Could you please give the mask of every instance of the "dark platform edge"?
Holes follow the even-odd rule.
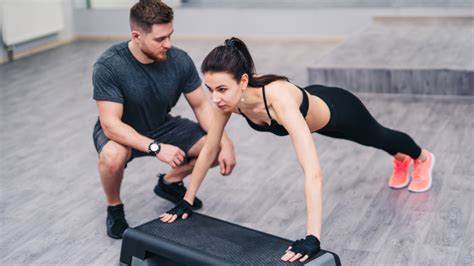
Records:
[[[138,226],[129,228],[125,232],[123,238],[120,256],[120,265],[131,265],[133,257],[144,260],[158,254],[163,257],[169,259],[174,259],[178,252],[182,263],[196,263],[195,260],[197,260],[204,264],[213,265],[232,265],[229,262],[210,254],[203,255],[202,251],[188,246],[184,250],[181,244],[171,240],[166,242],[163,246],[150,248],[146,250],[142,248],[141,242],[152,242],[156,238],[136,229],[137,228],[157,222],[158,218]],[[287,242],[291,245],[292,241],[284,238],[229,222],[195,212],[193,215],[197,215],[207,219],[209,219],[232,226],[251,231],[260,234]],[[314,257],[304,263],[307,264],[325,254],[331,254],[334,258],[336,265],[340,266],[341,264],[339,256],[333,252],[321,249],[321,251]],[[137,239],[143,239],[146,241],[137,241]]]

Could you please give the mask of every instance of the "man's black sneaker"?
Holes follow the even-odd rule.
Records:
[[[124,231],[128,228],[129,228],[129,226],[125,218],[124,210],[124,206],[125,205],[122,204],[115,206],[108,206],[107,211],[107,217],[106,221],[107,231],[107,235],[112,238],[117,239],[122,239]]]
[[[154,189],[155,194],[176,204],[183,199],[186,192],[186,188],[182,182],[176,182],[168,184],[164,184],[164,178],[165,174],[158,174],[158,180],[157,184]],[[195,210],[202,208],[202,201],[196,197],[192,206],[192,209]]]

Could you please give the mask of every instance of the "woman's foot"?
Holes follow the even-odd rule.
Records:
[[[423,192],[427,191],[431,188],[432,182],[432,173],[433,167],[435,163],[435,156],[431,153],[425,150],[424,149],[425,154],[424,159],[415,160],[414,165],[414,169],[412,175],[412,180],[408,188],[409,191],[414,192]]]
[[[391,188],[398,189],[406,187],[409,183],[409,181],[408,170],[411,162],[411,158],[409,156],[405,156],[404,160],[402,161],[395,159],[393,161],[394,168],[393,173],[389,180],[388,184]]]

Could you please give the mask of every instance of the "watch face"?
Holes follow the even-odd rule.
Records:
[[[154,143],[150,145],[150,150],[154,152],[158,151],[158,144]]]

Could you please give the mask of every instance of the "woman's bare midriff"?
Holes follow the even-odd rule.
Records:
[[[327,125],[331,117],[330,110],[327,104],[320,98],[316,96],[312,95],[311,96],[308,92],[304,92],[308,94],[309,106],[308,112],[306,116],[306,121],[311,132],[314,132],[322,128]]]

